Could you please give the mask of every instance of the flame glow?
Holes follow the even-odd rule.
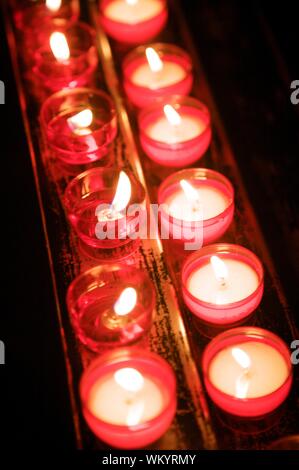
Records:
[[[133,368],[123,368],[118,370],[114,374],[114,378],[117,384],[125,390],[131,392],[139,392],[143,388],[144,384],[144,379],[142,374],[137,370]]]
[[[163,68],[163,63],[160,58],[157,52],[152,47],[148,47],[145,52],[149,66],[152,72],[160,72]]]
[[[140,423],[144,410],[144,403],[145,402],[141,401],[131,406],[129,410],[126,418],[126,422],[127,426],[134,426]]]
[[[177,126],[181,124],[181,117],[178,112],[174,109],[174,107],[168,104],[164,106],[164,113],[168,121],[171,125]]]
[[[46,6],[52,13],[56,12],[60,9],[62,2],[62,0],[46,0]]]
[[[138,2],[138,0],[126,0],[126,2],[128,5],[132,5],[132,6],[137,4]]]
[[[121,171],[120,173],[118,182],[114,198],[111,204],[112,208],[114,212],[120,212],[126,208],[131,198],[131,183],[129,178],[125,172]]]
[[[244,399],[247,398],[249,386],[249,379],[246,373],[244,373],[238,377],[236,384],[236,388],[235,393],[236,398]]]
[[[137,300],[137,293],[135,289],[131,287],[127,287],[129,288],[124,289],[118,299],[115,303],[114,306],[114,310],[117,315],[122,316],[126,315],[131,312],[134,308],[136,304]]]
[[[70,51],[67,40],[64,34],[60,32],[53,32],[50,38],[50,45],[52,52],[54,56],[58,62],[63,62],[67,61],[70,57]]]
[[[194,202],[192,201],[197,201],[199,197],[198,193],[194,187],[187,181],[185,179],[181,179],[183,180],[180,180],[180,185],[182,188],[188,200]]]
[[[216,278],[220,283],[225,284],[228,278],[228,270],[226,264],[217,256],[213,256],[209,259],[211,264]]]
[[[67,119],[67,122],[71,130],[75,133],[79,135],[86,135],[91,133],[91,130],[89,128],[93,120],[93,114],[91,110],[89,109],[84,109],[84,110]]]
[[[249,356],[246,352],[241,349],[237,347],[233,347],[235,348],[232,348],[232,355],[236,362],[244,369],[248,369],[251,365],[251,361]]]

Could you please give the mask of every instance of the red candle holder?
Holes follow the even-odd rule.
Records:
[[[169,44],[156,43],[145,46],[140,46],[128,54],[125,58],[123,64],[124,88],[129,99],[134,105],[141,108],[149,106],[158,99],[173,95],[188,95],[192,88],[193,83],[192,62],[190,56],[179,47]],[[151,53],[146,54],[149,48]],[[149,63],[149,59],[152,64],[150,67]]]
[[[102,0],[100,3],[100,21],[107,34],[115,40],[123,43],[132,44],[144,43],[153,38],[165,27],[168,16],[167,0],[138,0],[135,2],[123,0]]]
[[[204,352],[202,362],[205,386],[210,397],[217,406],[228,413],[239,417],[260,418],[276,410],[284,401],[287,397],[291,388],[293,376],[289,350],[287,346],[278,336],[264,329],[249,327],[239,327],[220,334],[209,343]]]
[[[204,104],[194,98],[178,96],[173,96],[163,100],[156,104],[142,110],[139,115],[140,142],[143,149],[147,156],[160,165],[172,167],[182,167],[187,166],[195,162],[202,157],[209,147],[212,138],[210,112]]]
[[[154,442],[166,432],[172,422],[176,409],[176,383],[174,374],[168,363],[156,354],[132,347],[114,350],[98,357],[83,374],[80,385],[80,393],[85,420],[90,428],[97,437],[111,446],[124,449],[134,449],[146,446]]]
[[[189,256],[184,263],[182,271],[182,289],[184,302],[194,315],[206,323],[222,326],[232,325],[245,319],[258,307],[262,298],[264,287],[264,276],[262,264],[255,254],[241,246],[223,243],[206,246]],[[216,256],[216,270],[212,263]]]
[[[192,168],[179,171],[168,176],[160,186],[158,193],[158,204],[159,204],[162,238],[164,238],[163,232],[170,235],[168,237],[180,243],[191,244],[185,249],[198,249],[207,244],[219,238],[225,233],[232,221],[234,213],[234,190],[229,180],[223,175],[213,170],[200,168]],[[182,181],[187,182],[187,188],[182,187]]]
[[[68,165],[86,165],[96,161],[103,161],[103,157],[107,155],[110,149],[111,145],[117,134],[117,122],[115,106],[111,98],[103,91],[84,88],[77,88],[73,90],[64,90],[49,97],[42,106],[40,114],[40,120],[44,136],[48,147],[55,158]]]
[[[112,262],[116,260],[130,255],[139,246],[139,225],[146,214],[145,209],[145,192],[143,187],[130,172],[111,169],[93,168],[82,173],[73,179],[66,188],[64,199],[65,208],[68,214],[70,222],[82,243],[83,250],[91,256]]]
[[[112,264],[97,266],[78,276],[69,287],[67,295],[67,304],[74,328],[79,339],[84,345],[93,351],[100,352],[109,347],[124,346],[145,339],[152,324],[153,314],[155,303],[155,293],[153,285],[146,273],[133,267],[122,265]]]
[[[89,86],[93,84],[93,77],[97,66],[98,60],[95,45],[95,31],[86,24],[82,23],[68,24],[64,26],[56,28],[54,33],[48,37],[46,43],[35,52],[34,59],[33,76],[35,81],[39,87],[48,92],[54,92],[59,91],[64,88],[71,88]],[[55,53],[61,57],[56,58],[51,47],[51,38],[53,38],[53,34],[62,34],[65,38],[62,44],[56,45],[56,49]],[[66,52],[65,59],[61,54],[62,50]],[[59,37],[60,41],[64,38]]]

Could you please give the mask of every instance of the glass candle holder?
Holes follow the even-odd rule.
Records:
[[[68,214],[70,222],[87,250],[86,251],[96,257],[112,261],[128,255],[138,247],[139,225],[145,213],[145,192],[143,187],[131,173],[114,169],[93,168],[82,173],[73,179],[66,188],[64,199],[65,208]]]
[[[117,134],[117,125],[116,110],[113,101],[105,92],[98,90],[83,88],[79,88],[72,90],[64,90],[52,95],[43,103],[40,114],[40,120],[43,132],[46,142],[54,157],[66,164],[71,165],[82,165],[102,160],[108,153],[111,145]]]
[[[123,63],[124,88],[129,99],[134,105],[141,108],[149,106],[158,99],[167,97],[173,95],[186,95],[190,93],[193,83],[192,64],[190,56],[179,47],[169,44],[156,43],[145,46],[141,46],[135,49],[126,56]]]
[[[258,307],[262,298],[264,287],[264,276],[262,264],[255,254],[243,247],[236,245],[223,243],[206,246],[188,257],[185,262],[182,269],[182,284],[183,298],[185,303],[192,313],[206,323],[223,326],[232,325],[245,319]]]
[[[119,42],[130,44],[144,43],[155,37],[164,27],[167,21],[168,15],[167,3],[166,0],[102,0],[100,3],[100,20],[103,27],[108,35]]]
[[[111,264],[97,266],[81,274],[70,284],[67,295],[67,304],[74,328],[79,339],[84,345],[93,351],[99,352],[108,347],[124,346],[145,338],[152,324],[153,314],[155,303],[155,293],[153,285],[145,271],[124,265]]]
[[[251,418],[260,418],[277,409],[284,401],[288,395],[292,384],[292,368],[289,348],[280,338],[271,332],[260,328],[246,327],[239,327],[220,334],[209,343],[204,352],[202,362],[205,386],[208,393],[213,402],[223,410],[235,416]]]
[[[234,213],[234,190],[229,180],[223,175],[213,170],[198,168],[191,168],[174,173],[167,177],[160,186],[158,192],[158,202],[160,211],[161,231],[161,237],[165,238],[164,233],[169,233],[169,238],[181,243],[187,243],[191,246],[186,245],[186,249],[197,249],[201,248],[203,244],[207,244],[219,238],[225,233],[232,221]]]
[[[98,357],[83,374],[80,385],[80,393],[85,420],[90,428],[97,437],[111,446],[124,449],[134,449],[144,447],[154,442],[166,432],[172,422],[176,409],[176,383],[173,371],[166,361],[152,352],[132,347],[114,350]]]
[[[139,125],[141,146],[148,157],[160,165],[172,167],[182,167],[187,166],[195,162],[202,157],[209,147],[212,138],[210,112],[206,106],[198,100],[193,98],[181,96],[171,96],[141,111],[138,118]]]
[[[34,57],[33,77],[37,85],[48,92],[54,92],[59,91],[64,88],[71,88],[89,86],[93,84],[93,77],[97,66],[98,60],[95,45],[95,31],[83,22],[59,27],[50,35],[45,44],[36,51]]]

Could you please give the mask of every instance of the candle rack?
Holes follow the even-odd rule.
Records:
[[[186,254],[166,241],[162,243],[158,237],[154,240],[143,240],[138,252],[128,257],[124,262],[146,270],[155,284],[157,297],[156,318],[150,336],[151,349],[166,359],[174,368],[178,385],[178,404],[176,417],[168,431],[150,449],[265,449],[274,441],[288,434],[299,434],[299,408],[296,393],[298,389],[298,373],[295,379],[292,392],[280,414],[274,417],[269,429],[261,431],[260,422],[247,426],[250,432],[244,433],[240,422],[224,419],[208,399],[203,387],[201,364],[202,353],[209,340],[206,333],[199,332],[193,325],[192,316],[186,309],[182,300],[180,274]],[[10,48],[42,217],[51,271],[59,325],[65,358],[70,399],[78,448],[93,449],[106,449],[105,445],[90,432],[85,423],[81,412],[78,386],[81,374],[95,356],[76,341],[65,302],[67,288],[74,277],[99,263],[83,252],[77,238],[70,229],[62,204],[63,194],[67,184],[74,175],[69,168],[60,165],[51,157],[42,139],[38,120],[39,104],[27,81],[27,73],[20,52],[18,32],[14,29],[11,11],[3,4]],[[274,331],[289,344],[299,336],[268,250],[238,170],[237,163],[220,118],[201,64],[182,14],[178,1],[169,1],[169,21],[167,27],[157,39],[161,42],[174,43],[186,50],[192,57],[196,78],[193,86],[192,95],[205,103],[211,111],[213,127],[213,137],[210,149],[197,166],[207,167],[224,173],[234,185],[236,196],[236,208],[235,221],[220,241],[243,245],[255,252],[263,262],[265,269],[265,293],[261,304],[249,324]],[[162,181],[175,170],[159,166],[145,156],[139,144],[137,114],[126,98],[122,87],[121,65],[129,47],[109,41],[99,24],[97,3],[89,0],[85,20],[97,30],[97,45],[100,61],[97,86],[112,95],[117,109],[119,122],[119,133],[110,150],[119,166],[133,172],[146,189],[147,203],[156,203],[158,188]]]

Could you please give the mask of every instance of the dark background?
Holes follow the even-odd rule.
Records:
[[[298,312],[299,251],[298,170],[299,146],[299,108],[290,103],[290,83],[299,78],[298,61],[299,37],[298,21],[299,6],[290,0],[278,3],[262,1],[212,0],[186,0],[182,2],[200,57],[203,63],[251,199],[271,252],[292,310]],[[0,322],[0,338],[6,344],[6,365],[0,368],[1,391],[4,395],[0,403],[1,425],[9,442],[16,447],[66,449],[74,447],[63,361],[45,245],[34,183],[5,36],[4,25],[0,19],[0,78],[6,84],[6,104],[0,107],[1,122],[0,135],[1,177],[1,232],[3,236],[1,255],[2,288]],[[4,410],[8,422],[3,425]]]

